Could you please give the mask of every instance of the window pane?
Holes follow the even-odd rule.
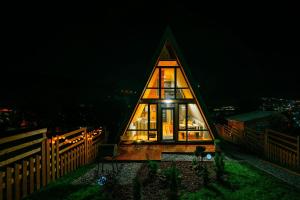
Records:
[[[207,128],[199,110],[196,104],[188,104],[188,129],[193,130],[207,130]]]
[[[167,61],[160,61],[158,62],[158,66],[178,66],[178,65],[177,61],[174,61],[171,60]]]
[[[181,69],[177,68],[177,72],[176,70],[177,76],[177,87],[188,87],[188,85],[185,79],[183,74],[182,73]]]
[[[157,111],[156,104],[151,104],[150,107],[150,129],[156,129],[157,119]]]
[[[148,131],[126,131],[126,132],[122,138],[123,141],[126,140],[124,141],[129,140],[148,140]]]
[[[176,98],[179,99],[193,99],[192,93],[191,93],[190,89],[176,89]]]
[[[159,97],[159,90],[157,89],[146,89],[144,94],[142,98],[147,99],[158,99]]]
[[[149,141],[157,141],[157,131],[149,131]]]
[[[200,131],[188,131],[188,141],[197,141],[201,140],[202,136],[201,138]]]
[[[147,130],[148,128],[148,104],[139,104],[139,105],[130,124],[129,129],[130,130]]]
[[[158,88],[159,86],[159,70],[158,68],[156,69],[155,70],[153,74],[147,87],[154,87]]]
[[[186,105],[182,104],[180,105],[179,106],[179,130],[185,130],[186,128]]]
[[[188,141],[194,141],[207,140],[211,140],[212,138],[211,139],[210,135],[208,131],[188,131]]]
[[[164,99],[174,99],[175,97],[175,89],[161,89],[161,98]]]
[[[173,68],[162,68],[161,71],[161,87],[164,88],[174,88],[175,86],[174,81],[175,83],[175,78],[174,73],[175,69]]]
[[[178,134],[178,141],[186,141],[186,131],[179,131]]]

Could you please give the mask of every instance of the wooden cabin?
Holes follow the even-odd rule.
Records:
[[[213,125],[209,119],[205,105],[201,98],[197,88],[193,86],[189,80],[190,74],[187,73],[187,65],[184,63],[175,40],[170,29],[167,29],[164,35],[160,46],[152,66],[153,69],[136,105],[121,134],[121,143],[130,143],[136,141],[143,141],[149,143],[158,143],[179,144],[198,143],[213,144],[214,134]]]
[[[273,116],[278,115],[278,112],[272,111],[252,111],[254,112],[245,113],[228,117],[226,118],[228,125],[229,126],[237,129],[241,131],[244,131],[245,128],[250,128],[255,130],[259,132],[264,131],[265,129],[270,127],[270,123]]]

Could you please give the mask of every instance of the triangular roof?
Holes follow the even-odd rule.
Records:
[[[196,101],[198,105],[202,110],[204,116],[209,128],[213,138],[213,140],[216,135],[216,130],[209,115],[208,110],[199,92],[199,90],[196,83],[192,77],[192,73],[187,64],[182,53],[179,48],[171,29],[170,26],[167,26],[161,39],[158,47],[153,57],[152,58],[151,64],[152,70],[151,75],[147,77],[151,77],[155,69],[155,66],[161,54],[166,43],[166,42],[170,43],[177,57],[184,69],[184,72],[187,77],[188,83],[189,83],[196,98]],[[132,114],[136,109],[140,99],[141,99],[149,80],[148,80],[137,102],[135,107],[130,111],[129,115],[124,121],[120,131],[121,135],[126,129],[128,124],[128,120]]]

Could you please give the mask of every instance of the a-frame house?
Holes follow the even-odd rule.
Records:
[[[153,69],[136,106],[121,135],[121,143],[130,143],[133,141],[143,141],[153,143],[212,143],[214,139],[214,130],[207,114],[207,110],[197,91],[192,86],[185,70],[187,66],[183,64],[183,60],[171,31],[170,28],[167,28],[164,35],[155,61],[153,64]]]

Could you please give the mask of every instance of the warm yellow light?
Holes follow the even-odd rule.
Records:
[[[159,61],[158,64],[158,66],[178,66],[178,65],[177,61]]]
[[[164,101],[167,105],[168,104],[172,103],[172,100],[166,100]]]

